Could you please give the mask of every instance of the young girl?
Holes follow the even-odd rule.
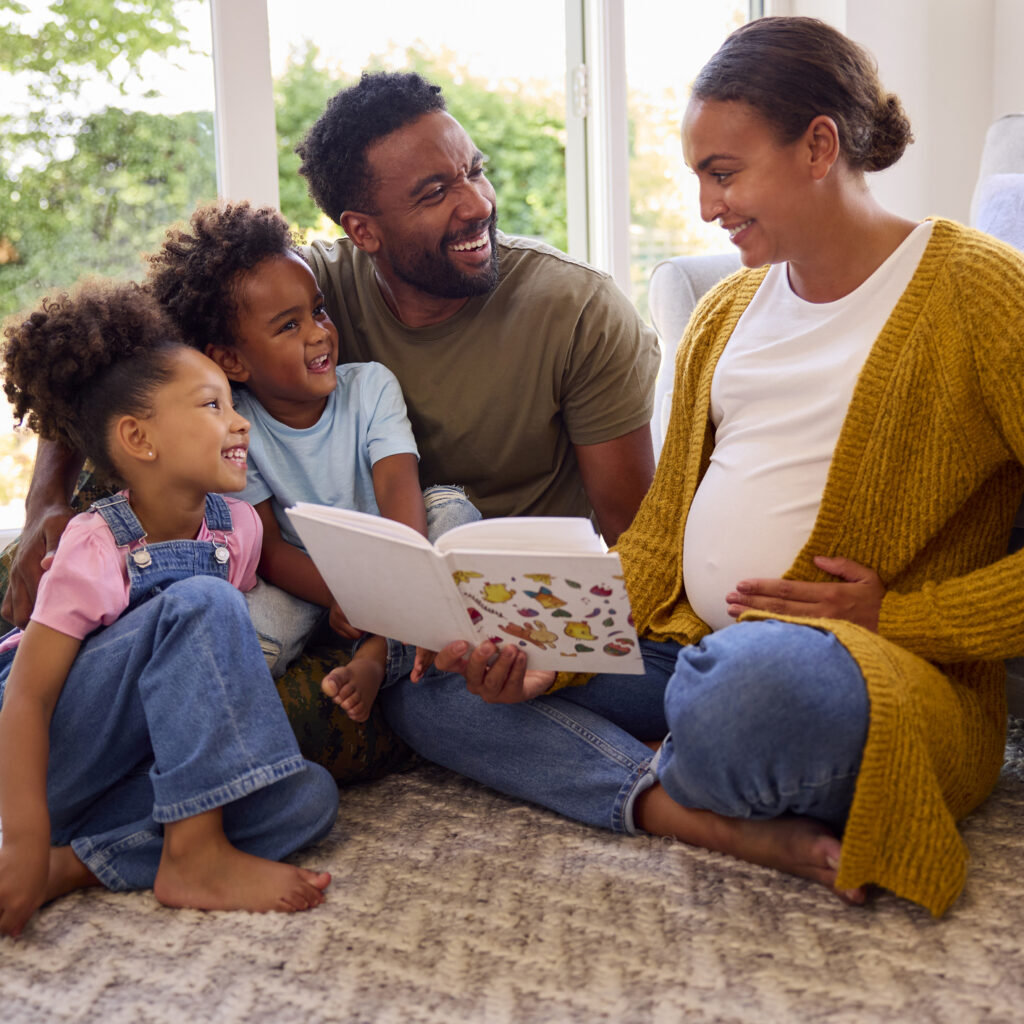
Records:
[[[158,305],[138,286],[97,285],[44,304],[25,321],[6,330],[4,388],[17,416],[47,438],[81,448],[100,472],[126,488],[72,520],[42,581],[32,619],[23,633],[10,633],[0,646],[0,934],[18,935],[38,906],[76,888],[100,884],[117,891],[152,887],[162,904],[204,909],[301,910],[321,904],[330,876],[274,862],[326,834],[336,816],[337,790],[327,771],[302,759],[267,669],[240,592],[254,584],[262,529],[251,507],[214,492],[240,490],[245,484],[249,423],[233,410],[228,382],[213,361],[182,343]]]

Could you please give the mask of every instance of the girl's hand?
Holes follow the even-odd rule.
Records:
[[[434,664],[436,657],[436,652],[429,650],[417,646],[415,655],[414,666],[410,674],[410,678],[413,683],[419,682],[422,678],[425,672]]]
[[[737,618],[747,610],[756,609],[778,614],[807,617],[840,619],[852,622],[873,631],[877,631],[881,604],[886,592],[879,576],[874,570],[844,558],[817,556],[813,561],[820,568],[838,578],[843,582],[809,582],[775,579],[752,579],[740,581],[735,590],[726,596],[729,616]]]
[[[0,849],[0,935],[19,936],[24,926],[39,907],[45,902],[49,870],[49,845],[47,841],[8,841],[5,837],[4,844]]]
[[[332,598],[329,608],[329,625],[333,631],[350,640],[356,640],[362,636],[363,632],[350,624],[340,606]]]
[[[445,646],[438,654],[435,663],[439,669],[463,675],[467,681],[467,689],[489,703],[516,703],[532,699],[546,692],[553,683],[556,675],[553,671],[526,670],[526,653],[512,646],[503,646],[500,651],[494,643],[488,641],[473,649],[464,640]]]

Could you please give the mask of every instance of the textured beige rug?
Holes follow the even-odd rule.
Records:
[[[117,895],[96,891],[72,895],[44,910],[20,942],[0,938],[0,1021],[9,1024],[76,1021],[134,1024],[173,1022],[489,1022],[873,1022],[1024,1022],[1024,722],[1014,728],[1003,777],[992,799],[963,826],[973,859],[966,892],[944,921],[883,893],[865,909],[849,908],[801,881],[671,842],[611,836],[523,806],[431,766],[344,791],[339,821],[329,840],[301,857],[301,863],[330,868],[335,878],[325,907],[290,917],[166,910],[148,893]]]

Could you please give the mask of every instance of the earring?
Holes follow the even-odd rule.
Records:
[[[154,452],[151,450],[147,452],[147,456],[150,458],[154,458]]]

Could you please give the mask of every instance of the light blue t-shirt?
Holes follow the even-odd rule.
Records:
[[[377,362],[340,364],[336,369],[338,385],[330,394],[320,420],[312,428],[294,429],[274,419],[245,387],[234,390],[237,411],[251,422],[246,488],[237,496],[254,505],[269,498],[285,541],[303,547],[283,510],[301,500],[380,515],[373,491],[372,465],[385,457],[403,453],[418,454],[400,387],[393,373]]]

